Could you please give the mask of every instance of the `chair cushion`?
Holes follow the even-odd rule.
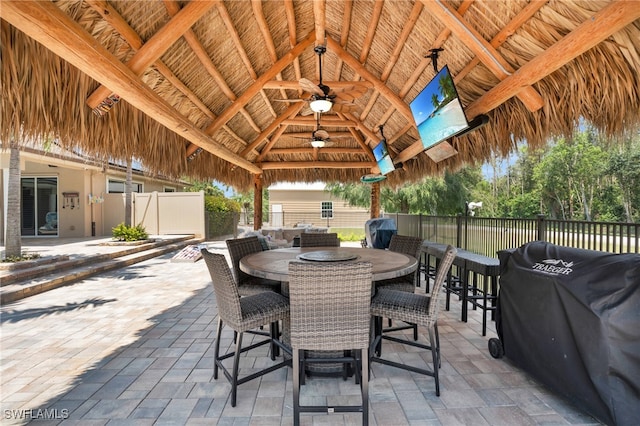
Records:
[[[265,292],[258,294],[239,298],[240,302],[242,315],[242,323],[230,325],[235,330],[241,332],[289,317],[289,303],[288,299],[279,294],[272,292]]]
[[[428,316],[428,310],[430,297],[425,295],[381,288],[376,294],[372,300],[371,305],[371,315],[378,316],[398,320],[421,325],[428,327],[437,319]]]

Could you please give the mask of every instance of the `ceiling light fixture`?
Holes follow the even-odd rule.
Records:
[[[332,102],[326,99],[315,99],[311,101],[309,105],[312,111],[316,113],[324,113],[328,112],[331,108],[332,106]]]
[[[323,140],[319,140],[315,139],[311,141],[311,146],[315,148],[323,148],[325,145],[325,141]]]

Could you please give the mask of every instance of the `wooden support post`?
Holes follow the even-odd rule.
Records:
[[[371,185],[371,199],[370,218],[373,219],[380,217],[380,182],[376,182]]]
[[[262,227],[262,182],[261,175],[257,174],[254,177],[254,230],[260,230]]]

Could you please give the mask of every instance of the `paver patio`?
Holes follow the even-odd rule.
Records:
[[[170,262],[171,254],[157,258],[28,298],[1,308],[1,394],[2,424],[24,424],[34,418],[39,424],[126,425],[216,424],[221,425],[292,425],[291,369],[282,369],[239,387],[237,407],[231,407],[228,400],[230,386],[224,377],[213,380],[213,348],[217,310],[208,272],[203,262],[189,263]],[[371,425],[470,425],[599,424],[513,366],[508,359],[494,360],[487,351],[487,338],[495,336],[493,322],[489,326],[488,336],[481,337],[480,311],[471,311],[468,324],[460,322],[460,303],[453,303],[452,312],[441,311],[439,326],[442,347],[441,396],[436,398],[432,379],[378,364],[373,365],[370,386]],[[355,383],[338,379],[311,378],[303,389],[303,398],[315,400],[359,398]],[[301,423],[309,425],[360,424],[360,414],[303,415]],[[430,360],[430,356],[385,341],[384,354],[419,364]],[[262,348],[244,357],[241,366],[244,373],[271,362]],[[224,242],[209,242],[209,250],[226,253]],[[232,333],[227,329],[222,347],[232,344]]]

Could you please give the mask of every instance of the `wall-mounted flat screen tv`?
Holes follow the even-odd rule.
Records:
[[[411,110],[424,148],[427,149],[465,130],[469,127],[463,108],[459,100],[452,76],[449,71],[448,66],[444,66],[410,104]]]
[[[395,170],[395,167],[387,149],[386,141],[383,138],[376,146],[373,150],[374,156],[377,162],[381,174],[385,175],[394,170]]]

